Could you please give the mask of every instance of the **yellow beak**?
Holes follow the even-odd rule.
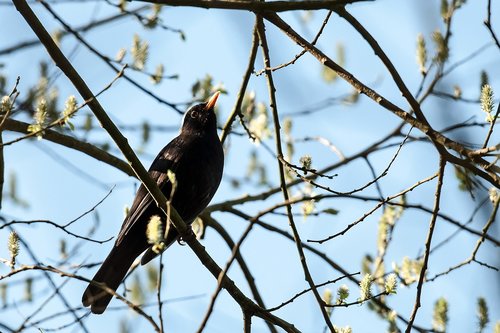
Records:
[[[215,105],[220,94],[220,91],[218,91],[212,95],[206,104],[205,109],[208,110],[213,109]]]

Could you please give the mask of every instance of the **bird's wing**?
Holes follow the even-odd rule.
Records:
[[[149,173],[151,177],[157,184],[164,194],[168,195],[172,189],[167,174],[167,170],[171,170],[175,172],[178,164],[183,152],[180,148],[182,145],[182,138],[177,137],[161,150],[153,162],[149,170]],[[138,190],[133,203],[126,218],[123,223],[116,241],[116,246],[120,244],[136,222],[140,220],[147,209],[152,205],[156,205],[152,197],[144,186],[141,184]]]

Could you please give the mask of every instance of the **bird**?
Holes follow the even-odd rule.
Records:
[[[224,163],[224,156],[222,144],[217,134],[217,124],[214,107],[221,92],[217,92],[209,98],[207,102],[195,105],[188,109],[184,116],[179,135],[164,147],[158,154],[152,163],[148,172],[182,218],[187,224],[191,224],[195,219],[207,206],[216,192],[222,179]],[[113,296],[99,287],[96,283],[104,284],[109,288],[116,291],[135,259],[144,252],[140,262],[143,266],[159,254],[148,242],[146,234],[146,229],[151,217],[157,215],[161,217],[164,230],[166,226],[166,216],[158,207],[146,188],[141,184],[137,191],[132,205],[122,224],[121,228],[113,247],[95,275],[83,293],[82,302],[85,307],[90,307],[91,312],[95,314],[101,314],[105,311]],[[167,247],[178,240],[179,236],[175,228],[170,228],[164,242]],[[171,199],[172,184],[168,175],[168,169],[175,174],[175,190]]]

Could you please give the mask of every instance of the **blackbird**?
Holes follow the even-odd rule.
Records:
[[[161,150],[150,167],[149,174],[168,199],[171,194],[171,184],[166,172],[171,169],[175,174],[177,184],[171,203],[186,223],[191,223],[206,207],[214,195],[220,183],[223,171],[224,157],[221,143],[217,135],[216,119],[214,108],[220,92],[216,92],[207,102],[193,106],[185,114],[180,134]],[[123,223],[113,248],[93,278],[95,282],[103,283],[111,289],[116,290],[134,261],[140,254],[146,251],[140,260],[143,265],[153,259],[157,254],[147,240],[146,231],[147,225],[151,217],[155,215],[162,217],[162,222],[165,228],[166,215],[157,207],[155,202],[145,187],[141,185],[138,190],[132,205]],[[99,314],[103,313],[113,297],[96,285],[89,284],[82,297],[83,306],[90,307],[92,313]],[[167,247],[177,240],[179,235],[174,228],[170,228],[164,243]]]

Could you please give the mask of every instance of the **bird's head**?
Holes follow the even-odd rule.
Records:
[[[214,111],[215,105],[220,94],[218,90],[215,94],[213,94],[207,102],[195,105],[188,110],[185,115],[182,128],[182,132],[188,131],[194,133],[201,135],[206,133],[209,131],[216,131],[216,117]]]

